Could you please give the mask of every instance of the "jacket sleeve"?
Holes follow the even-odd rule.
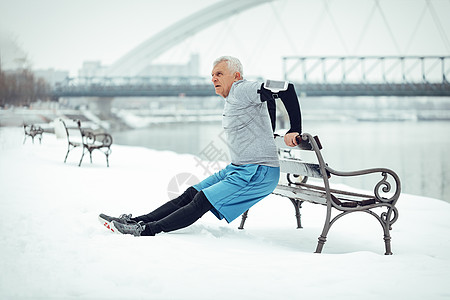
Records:
[[[289,83],[287,91],[281,91],[278,93],[288,113],[289,118],[290,122],[290,129],[287,133],[294,132],[298,132],[300,135],[302,132],[302,127],[301,112],[298,98],[293,84]]]
[[[290,128],[287,133],[295,132],[302,133],[302,127],[301,112],[299,103],[297,95],[293,84],[289,83],[287,90],[275,93],[263,87],[263,83],[259,92],[260,94],[261,101],[267,101],[268,105],[269,114],[271,118],[273,130],[275,127],[275,112],[276,108],[275,103],[275,99],[280,98],[287,111],[289,117],[290,123]]]

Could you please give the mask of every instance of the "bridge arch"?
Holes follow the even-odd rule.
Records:
[[[178,44],[187,38],[194,35],[200,31],[221,21],[233,15],[265,3],[271,2],[276,0],[224,0],[205,8],[177,22],[151,37],[129,52],[119,59],[108,68],[108,76],[133,76],[138,74],[152,61],[172,47]],[[141,63],[145,60],[145,64]]]

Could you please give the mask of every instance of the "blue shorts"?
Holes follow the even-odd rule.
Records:
[[[237,166],[231,164],[192,187],[199,191],[203,191],[207,198],[214,207],[211,211],[220,219],[225,218],[227,222],[231,222],[255,204],[273,192],[278,183],[280,174],[280,168],[253,164]]]

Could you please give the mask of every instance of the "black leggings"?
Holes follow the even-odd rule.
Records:
[[[144,215],[131,219],[137,222],[142,221],[146,224],[145,230],[140,234],[144,236],[152,236],[163,231],[164,232],[168,232],[180,229],[191,225],[207,212],[213,208],[213,207],[202,191],[198,192],[195,188],[189,187],[182,195],[168,202],[146,215]]]

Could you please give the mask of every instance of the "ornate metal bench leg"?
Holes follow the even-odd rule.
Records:
[[[296,214],[295,212],[295,214],[297,222],[297,229],[303,228],[301,224],[301,216],[300,209],[303,202],[303,201],[298,200],[290,198],[289,198],[294,206]]]
[[[391,255],[393,254],[391,250],[391,241],[390,230],[392,230],[392,225],[396,220],[398,217],[398,212],[396,208],[392,207],[388,210],[387,214],[383,215],[381,219],[383,220],[382,225],[384,233],[384,237],[385,247],[386,250],[385,255]]]
[[[328,202],[327,205],[327,214],[322,232],[318,239],[318,242],[315,253],[321,253],[324,245],[326,241],[328,233],[332,224],[336,219],[335,219],[331,222],[330,223],[331,215],[331,207],[332,209],[330,202]]]
[[[391,224],[389,221],[390,219],[390,214],[388,214],[389,216],[386,218],[382,218],[383,220],[382,225],[384,233],[384,237],[385,249],[386,250],[385,255],[391,255],[393,254],[391,250],[391,235],[390,237]]]
[[[84,157],[85,152],[84,148],[83,151],[79,164],[80,167],[82,162],[82,161]]]
[[[325,242],[326,242],[326,236],[322,236],[322,235],[318,238],[318,242],[315,253],[321,253]]]
[[[106,155],[107,167],[109,167],[109,154],[104,154]]]
[[[66,163],[67,158],[70,151],[70,148],[69,148],[66,154],[65,158],[64,163]]]
[[[244,212],[242,216],[240,226],[239,225],[238,229],[242,229],[240,230],[244,229],[244,224],[248,215],[249,210],[248,210]]]
[[[386,250],[385,255],[391,255],[393,254],[391,250],[391,242],[390,244],[391,239],[390,235],[384,235],[385,248]]]

